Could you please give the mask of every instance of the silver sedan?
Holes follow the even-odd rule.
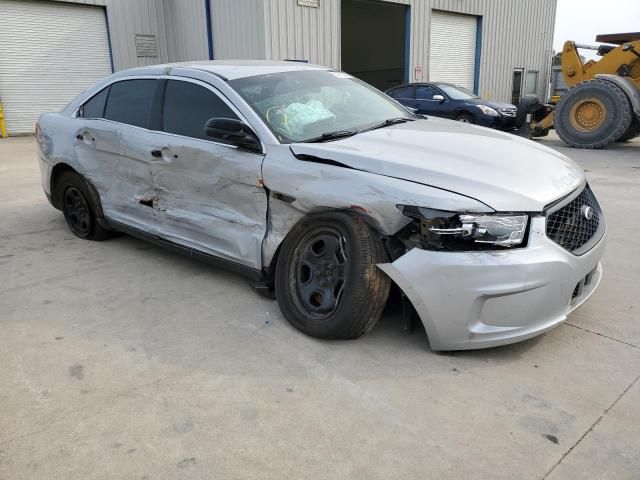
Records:
[[[406,319],[420,318],[434,350],[467,349],[496,346],[532,337],[555,327],[594,292],[600,280],[605,234],[604,217],[581,169],[569,159],[549,149],[508,134],[446,120],[417,116],[390,98],[345,73],[318,66],[284,62],[199,62],[132,69],[114,74],[85,91],[60,112],[41,115],[37,129],[43,188],[52,205],[62,211],[72,232],[83,239],[103,240],[116,231],[125,232],[247,276],[258,291],[276,298],[286,319],[303,333],[322,338],[354,339],[370,330],[378,321],[392,288],[401,289]]]

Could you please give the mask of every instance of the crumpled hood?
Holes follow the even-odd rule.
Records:
[[[542,211],[546,205],[568,194],[586,181],[581,168],[567,157],[546,147],[513,135],[457,122],[430,117],[425,120],[419,120],[367,132],[341,140],[323,143],[298,143],[290,145],[294,155],[305,155],[335,162],[355,169],[423,184],[458,193],[478,200],[498,211]]]

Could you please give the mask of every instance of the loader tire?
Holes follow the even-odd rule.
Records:
[[[561,139],[571,147],[583,149],[596,149],[603,148],[620,139],[630,127],[633,118],[633,114],[630,102],[623,90],[616,85],[600,78],[583,82],[572,88],[563,95],[555,111],[554,122],[554,127]]]
[[[616,141],[621,142],[626,142],[635,138],[640,135],[640,119],[635,118],[631,125],[623,135]]]

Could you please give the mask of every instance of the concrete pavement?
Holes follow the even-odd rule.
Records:
[[[371,333],[355,341],[337,342],[310,339],[288,325],[275,303],[256,295],[243,279],[122,235],[105,242],[85,242],[70,235],[61,213],[50,207],[41,191],[33,138],[0,139],[0,351],[0,479],[288,479],[534,479],[636,479],[640,477],[640,300],[640,222],[640,140],[603,151],[567,150],[553,135],[541,142],[575,158],[584,168],[607,216],[609,240],[601,289],[562,326],[541,337],[515,345],[480,351],[439,354],[429,351],[424,331],[403,336],[400,316],[388,313]]]

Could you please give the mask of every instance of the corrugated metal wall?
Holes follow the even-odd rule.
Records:
[[[173,62],[195,60],[205,60],[209,58],[207,33],[205,4],[204,0],[163,0],[167,31],[168,61]]]
[[[320,0],[320,8],[300,7],[295,0],[264,0],[265,8],[266,58],[279,60],[288,59],[308,60],[313,63],[339,68],[340,64],[340,0]]]
[[[167,25],[165,19],[165,10],[163,0],[55,0],[67,3],[77,3],[107,6],[112,52],[115,71],[119,70],[139,66],[169,62]],[[157,56],[151,57],[137,57],[135,47],[135,34],[155,35],[157,44]],[[185,0],[190,3],[200,0]],[[195,33],[192,33],[193,38],[197,38]]]
[[[432,9],[468,14],[483,17],[482,51],[480,64],[479,93],[493,99],[510,100],[513,67],[540,71],[538,91],[541,96],[545,93],[551,54],[557,0],[388,0],[411,6],[411,37],[410,70],[412,77],[416,66],[421,66],[424,79],[428,78],[430,22]],[[340,69],[340,0],[320,0],[320,8],[298,7],[295,0],[265,0],[265,57],[272,59],[294,58],[303,59]],[[235,9],[247,0],[234,0]]]
[[[264,0],[210,0],[214,49],[214,55],[216,59],[259,59],[270,58],[265,52],[265,29]]]
[[[115,70],[133,67],[169,62],[164,8],[162,2],[155,0],[106,0]],[[157,57],[137,57],[135,49],[135,34],[155,35],[157,43]]]
[[[498,100],[510,100],[513,68],[539,71],[538,95],[545,95],[549,71],[557,0],[387,0],[411,6],[410,72],[412,79],[416,66],[421,66],[424,79],[428,79],[430,22],[433,9],[479,16],[483,17],[483,28],[479,80],[479,94]],[[341,0],[320,0],[320,8],[298,6],[296,0],[210,0],[215,59],[236,58],[302,59],[336,68],[341,68],[340,30]],[[74,0],[79,3],[106,5],[108,10],[115,69],[120,69],[140,65],[192,59],[208,58],[204,0]],[[151,58],[135,57],[135,33],[157,35],[158,56]]]
[[[483,28],[479,91],[481,95],[497,100],[510,101],[512,82],[512,69],[519,68],[539,71],[538,96],[545,96],[551,61],[554,26],[557,0],[430,0],[431,8],[475,15],[483,17]],[[428,32],[430,23],[430,8],[425,8],[416,18],[412,18],[412,60],[415,65],[422,61],[424,65],[428,65],[428,45],[418,37],[417,33],[423,28]],[[421,0],[414,0],[413,3],[422,3]]]

